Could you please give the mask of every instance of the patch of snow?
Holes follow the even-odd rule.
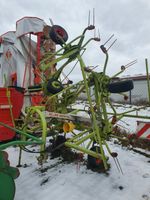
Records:
[[[118,145],[112,143],[108,143],[113,152],[114,151],[118,153],[119,157],[118,158],[123,171],[123,175],[118,171],[114,161],[110,156],[109,162],[111,163],[111,168],[108,175],[104,174],[100,174],[87,169],[85,165],[80,165],[80,170],[77,169],[77,164],[74,163],[70,164],[66,164],[62,163],[59,159],[48,160],[43,166],[43,168],[50,168],[46,171],[41,174],[41,167],[37,164],[36,160],[36,156],[33,154],[23,153],[23,163],[28,165],[26,168],[21,167],[20,170],[21,175],[16,181],[16,193],[15,200],[51,200],[49,199],[65,200],[69,198],[71,200],[76,200],[80,199],[85,200],[90,200],[92,199],[97,200],[101,199],[103,200],[107,199],[116,200],[143,200],[142,195],[148,195],[150,199],[150,168],[149,159],[143,156],[128,150]],[[8,150],[10,159],[12,164],[15,165],[17,164],[18,148],[9,148]]]

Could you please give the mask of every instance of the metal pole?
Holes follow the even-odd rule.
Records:
[[[148,93],[149,103],[150,105],[150,84],[149,77],[148,64],[148,59],[146,57],[145,61],[146,67],[147,81]]]

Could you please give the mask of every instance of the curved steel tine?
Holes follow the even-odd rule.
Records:
[[[116,156],[116,160],[120,170],[123,175],[123,171],[119,162],[118,158]]]
[[[93,67],[92,70],[92,71],[98,67],[100,65],[97,65]]]
[[[90,11],[89,9],[88,18],[88,26],[90,26],[90,18],[91,16]]]
[[[52,26],[54,25],[53,21],[50,17],[49,20]]]
[[[103,45],[103,46],[107,44],[111,39],[113,36],[114,38],[114,34],[112,34],[108,39]]]
[[[118,170],[120,173],[120,169],[118,165],[116,160],[115,159],[114,157],[113,159]]]
[[[100,32],[98,28],[98,37],[100,40]]]
[[[94,30],[94,39],[96,36],[96,27]]]
[[[107,53],[109,49],[114,45],[117,40],[116,38],[108,48],[107,51]]]
[[[129,63],[125,65],[123,65],[127,68],[130,66],[135,64],[136,62],[137,64],[137,60],[138,59],[134,60]]]
[[[95,8],[93,8],[93,27],[95,24]]]

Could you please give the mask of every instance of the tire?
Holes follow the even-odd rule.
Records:
[[[47,88],[48,92],[52,94],[55,94],[63,90],[63,86],[61,82],[57,80],[53,79],[51,79],[48,81]]]
[[[90,155],[88,155],[87,166],[88,169],[95,170],[97,169],[100,170],[98,169],[105,170],[104,165],[102,159],[98,159]],[[100,147],[96,146],[93,146],[90,150],[94,151],[94,152],[98,151],[100,154]]]
[[[55,148],[62,144],[66,142],[66,138],[64,136],[60,135],[58,135],[56,139],[57,140],[54,140],[53,144],[53,148]]]
[[[56,139],[52,141],[52,150],[51,154],[52,158],[56,158],[57,157],[62,156],[62,154],[64,151],[64,143],[66,142],[66,138],[64,136],[58,135]]]
[[[42,86],[40,85],[37,85],[33,86],[29,86],[28,88],[29,92],[37,92],[42,90]]]
[[[61,26],[57,25],[53,25],[51,28],[50,33],[49,34],[51,39],[57,44],[58,44],[62,45],[64,40],[65,43],[68,39],[68,35],[66,31]],[[62,41],[61,39],[62,37]]]
[[[126,80],[122,81],[111,83],[108,85],[108,91],[111,93],[118,93],[127,92],[133,89],[134,88],[133,81],[131,80]]]

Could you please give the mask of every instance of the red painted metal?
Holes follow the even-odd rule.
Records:
[[[31,96],[31,100],[32,106],[40,106],[44,105],[43,98],[43,93],[39,92],[36,92],[35,94]]]
[[[136,134],[138,138],[141,138],[150,139],[150,122],[137,121],[137,133]]]
[[[13,119],[17,119],[19,116],[21,112],[21,109],[23,105],[24,94],[22,89],[22,91],[18,91],[17,88],[0,88],[0,122],[2,122],[10,126],[14,127],[14,124]],[[4,141],[12,139],[15,135],[16,133],[13,131],[5,127],[0,125],[0,141]],[[12,116],[11,113],[11,108],[12,110]],[[9,96],[10,94],[10,97]],[[10,99],[10,102],[9,100]]]

